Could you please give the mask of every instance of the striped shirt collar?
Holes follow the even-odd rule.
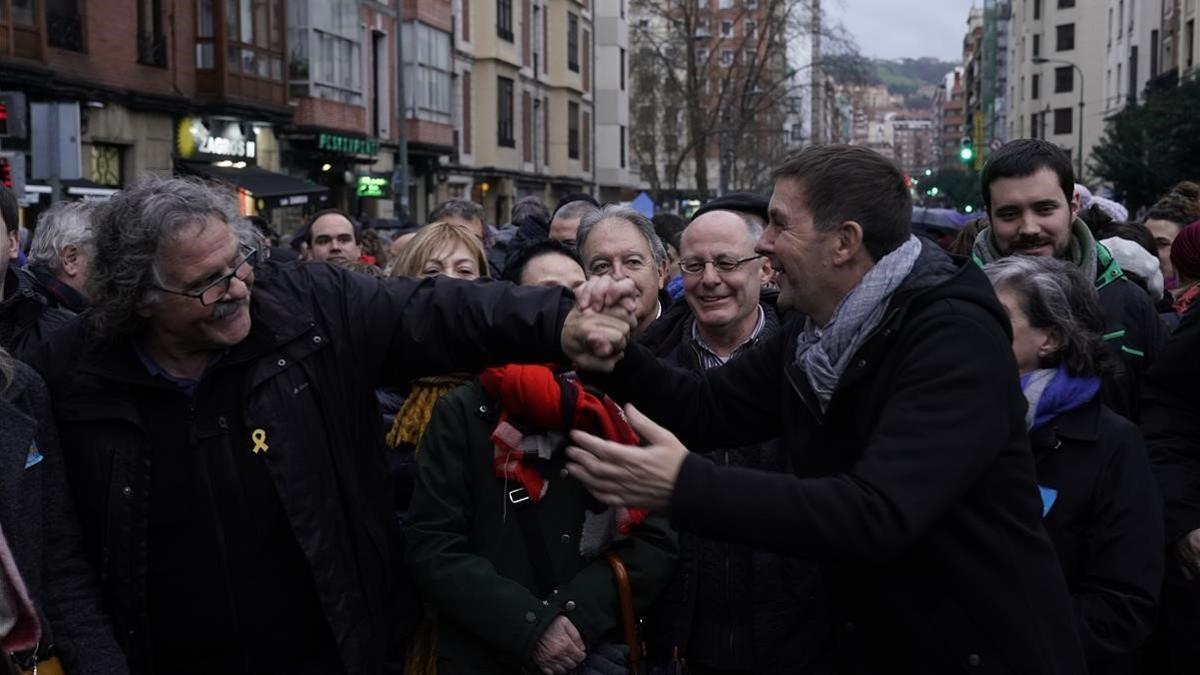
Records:
[[[691,339],[700,361],[700,365],[705,370],[719,366],[753,346],[764,329],[766,321],[765,313],[761,304],[758,304],[758,317],[755,327],[748,338],[733,349],[727,357],[721,357],[706,343],[700,333],[697,320],[693,316],[691,330]]]

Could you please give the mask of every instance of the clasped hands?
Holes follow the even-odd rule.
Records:
[[[614,280],[605,276],[597,276],[590,279],[575,290],[576,304],[565,320],[561,335],[561,345],[564,353],[579,369],[602,372],[611,372],[621,357],[637,322],[634,315],[639,295],[638,290],[631,279]]]

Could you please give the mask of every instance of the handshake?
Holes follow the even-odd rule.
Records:
[[[565,320],[561,334],[561,344],[564,354],[581,370],[611,372],[622,356],[631,334],[637,323],[635,316],[639,293],[631,279],[617,281],[607,276],[595,276],[575,289],[576,305]]]

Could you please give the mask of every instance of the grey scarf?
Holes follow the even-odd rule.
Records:
[[[1038,369],[1029,374],[1023,388],[1023,392],[1027,401],[1028,405],[1025,417],[1026,429],[1032,429],[1040,400],[1046,388],[1057,373],[1057,369]]]
[[[1095,280],[1098,272],[1098,261],[1097,244],[1091,232],[1082,220],[1075,218],[1071,226],[1071,235],[1065,259],[1078,266],[1089,280]],[[991,226],[981,229],[976,238],[972,250],[972,257],[981,266],[995,261],[1005,256],[996,248]]]
[[[893,293],[910,274],[922,250],[919,240],[911,234],[909,240],[876,263],[853,290],[839,304],[831,320],[823,327],[818,327],[810,317],[797,339],[795,361],[805,374],[824,412],[849,361],[865,339],[882,321],[886,307]]]

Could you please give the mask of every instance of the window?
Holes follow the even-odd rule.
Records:
[[[746,8],[750,10],[754,10],[758,9],[758,0],[746,0],[745,4]]]
[[[576,73],[580,72],[579,53],[579,21],[578,16],[572,13],[568,13],[567,49],[568,69]]]
[[[224,13],[226,49],[225,67],[230,73],[272,80],[283,80],[283,40],[285,27],[284,6],[281,0],[226,0]],[[147,26],[144,33],[139,27],[139,63],[154,64],[158,49],[162,51],[161,65],[166,66],[165,40],[159,23],[160,40],[153,39],[152,26]],[[330,1],[329,14],[344,19],[347,12],[357,16],[356,6],[347,0]],[[153,12],[146,11],[141,5],[149,5],[148,0],[139,0],[139,17],[144,15],[153,20]],[[355,32],[354,58],[358,59],[358,40]],[[344,28],[334,18],[331,30]],[[357,83],[359,65],[357,61],[353,66]],[[361,93],[356,92],[356,103],[361,102]]]
[[[745,38],[748,40],[757,40],[757,25],[756,21],[745,21],[744,28]]]
[[[215,68],[215,50],[214,13],[213,0],[201,0],[198,4],[196,56],[196,70],[210,70]],[[296,45],[292,53],[289,66],[289,76],[298,77],[305,80],[302,95],[307,95],[307,80],[308,76],[306,43]]]
[[[515,148],[515,143],[513,123],[514,119],[514,84],[512,79],[504,77],[498,77],[497,112],[497,142],[499,146],[504,147]]]
[[[1036,21],[1041,19],[1041,9],[1042,5],[1041,0],[1033,0],[1033,17]]]
[[[521,101],[522,105],[522,160],[525,162],[533,162],[533,154],[532,111],[531,95],[527,91],[522,93]]]
[[[719,0],[719,9],[733,9],[733,0]]]
[[[1073,23],[1060,25],[1056,27],[1056,51],[1066,51],[1073,50],[1075,45],[1075,26]]]
[[[1034,34],[1032,37],[1032,56],[1036,58],[1041,56],[1041,34]]]
[[[579,159],[580,153],[580,108],[577,102],[572,101],[568,103],[568,159]]]
[[[1058,0],[1057,6],[1060,9],[1072,8],[1075,7],[1075,0]]]
[[[1073,80],[1074,70],[1072,66],[1055,67],[1055,93],[1069,92],[1073,90]]]
[[[1030,97],[1032,100],[1036,100],[1040,98],[1040,89],[1041,79],[1040,74],[1034,73],[1031,77],[1031,92]]]
[[[1159,30],[1151,30],[1150,53],[1150,78],[1156,78],[1159,73]]]
[[[1040,138],[1041,131],[1039,121],[1039,113],[1032,113],[1030,116],[1030,137],[1035,139]]]
[[[509,42],[513,42],[513,7],[512,0],[497,0],[497,33],[498,37]]]
[[[1138,93],[1137,79],[1138,65],[1138,45],[1130,46],[1129,65],[1127,70],[1128,82],[1127,96],[1130,102],[1136,101]]]
[[[582,159],[581,164],[582,170],[586,172],[591,170],[591,141],[590,134],[592,126],[590,112],[582,111],[582,125],[580,129],[582,139],[581,148]]]
[[[720,66],[727,68],[732,66],[734,62],[734,52],[731,50],[721,50],[720,55]]]
[[[708,49],[704,48],[697,48],[695,51],[697,65],[703,66],[707,63],[708,59]]]
[[[47,0],[46,7],[46,22],[48,43],[54,47],[76,51],[83,51],[83,35],[82,18],[77,0]],[[0,5],[0,17],[4,9]]]
[[[698,18],[696,21],[696,26],[695,35],[698,37],[706,37],[710,36],[709,23],[708,19],[704,18]]]
[[[137,62],[144,65],[166,67],[166,40],[163,28],[161,0],[137,0]],[[256,0],[253,4],[253,17],[259,32],[253,36],[264,39],[252,40],[256,45],[264,47],[268,46],[264,37],[268,30],[266,15],[268,0]],[[241,0],[243,11],[243,21],[247,23],[250,17],[246,10],[250,4],[250,0]],[[282,30],[277,25],[275,30]]]
[[[460,0],[460,20],[462,41],[466,42],[470,42],[471,4],[471,0]]]
[[[619,87],[620,91],[625,91],[626,87],[626,51],[623,47],[619,49]]]
[[[362,100],[360,42],[317,29],[316,38],[318,59],[313,64],[313,79],[317,97],[353,104],[360,104]]]
[[[91,147],[88,156],[88,180],[101,185],[119,188],[123,186],[123,148],[117,145],[94,143]]]
[[[733,35],[733,22],[729,20],[721,20],[721,38],[731,38]]]
[[[466,70],[462,75],[462,130],[461,134],[462,150],[463,154],[471,154],[472,150],[472,121],[471,72]]]
[[[625,7],[625,0],[620,0],[619,5],[619,15],[622,19],[626,18]]]
[[[452,60],[450,34],[420,22],[405,22],[402,29],[405,48],[406,103],[409,109],[415,111],[418,119],[447,124],[451,123]]]
[[[1074,110],[1071,108],[1059,108],[1054,110],[1053,115],[1053,134],[1069,134],[1073,133],[1073,116]]]
[[[1194,64],[1195,40],[1195,20],[1193,19],[1186,22],[1185,33],[1185,48],[1186,58],[1185,63],[1186,67],[1190,69]]]
[[[627,164],[626,146],[627,144],[627,129],[625,125],[619,125],[619,168],[626,168]]]

